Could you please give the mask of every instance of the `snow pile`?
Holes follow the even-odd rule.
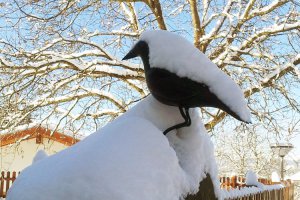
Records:
[[[261,188],[265,187],[264,186],[264,184],[260,183],[258,180],[256,173],[250,170],[248,170],[246,174],[246,177],[245,184],[249,186],[255,186]]]
[[[150,67],[164,68],[176,74],[181,77],[187,77],[194,81],[207,85],[211,91],[213,93],[232,110],[238,114],[243,121],[250,122],[250,113],[245,102],[243,93],[237,84],[227,75],[222,71],[201,52],[188,41],[176,34],[161,30],[154,31],[146,31],[141,35],[140,39],[148,43],[150,51],[149,58]]]
[[[38,162],[39,161],[47,157],[48,157],[47,153],[43,150],[42,149],[38,151],[33,159],[32,163]]]
[[[259,181],[258,180],[256,173],[250,170],[248,170],[246,174],[246,179],[245,181],[246,185],[257,185],[255,184]]]
[[[166,137],[162,133],[166,128],[183,121],[178,108],[164,105],[155,100],[151,95],[138,104],[132,109],[103,128],[75,145],[54,155],[39,160],[22,172],[9,191],[7,200],[30,200],[34,199],[47,200],[63,200],[67,199],[80,200],[85,199],[138,200],[142,199],[147,200],[170,200],[179,199],[189,193],[196,192],[199,186],[199,182],[204,178],[206,173],[210,173],[217,191],[219,186],[218,182],[216,165],[213,153],[213,146],[202,124],[196,109],[191,109],[192,126],[172,131]]]
[[[272,172],[271,178],[272,182],[280,182],[280,178],[277,172]]]
[[[199,183],[206,177],[206,173],[209,173],[214,184],[216,196],[220,190],[216,163],[214,155],[214,149],[213,144],[202,122],[197,107],[189,111],[192,123],[191,126],[171,131],[166,135],[168,139],[170,146],[174,149],[179,162],[180,168],[182,168],[186,182],[185,186],[188,186],[183,193],[186,194],[192,194],[198,191]],[[139,118],[142,118],[152,122],[161,132],[174,125],[184,121],[177,107],[164,105],[151,96],[150,96],[119,118],[125,118],[129,115],[133,115]]]
[[[206,178],[206,174],[209,173],[213,182],[214,186],[215,194],[220,190],[217,170],[217,166],[215,162],[214,153],[214,148],[209,135],[207,133],[198,114],[195,109],[191,114],[194,125],[185,129],[179,129],[175,135],[171,133],[167,135],[172,146],[175,150],[178,158],[180,162],[180,165],[185,172],[187,176],[189,185],[189,189],[188,193],[192,194],[197,192],[199,187],[199,180]]]

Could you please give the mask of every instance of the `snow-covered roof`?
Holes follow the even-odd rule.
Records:
[[[197,82],[206,84],[213,93],[230,108],[240,116],[243,121],[250,122],[250,112],[247,107],[243,92],[237,84],[226,74],[221,70],[209,59],[191,43],[179,35],[167,31],[159,30],[153,31],[146,31],[141,35],[140,40],[147,42],[149,49],[149,59],[150,67],[157,68],[163,68],[181,77],[185,77]]]
[[[74,132],[67,130],[60,126],[58,127],[56,123],[54,122],[47,122],[35,121],[31,121],[33,122],[17,126],[9,129],[5,129],[0,131],[0,135],[2,135],[14,133],[21,131],[22,131],[33,128],[34,127],[41,127],[45,129],[49,130],[53,132],[56,131],[68,136],[74,137]],[[87,135],[81,132],[76,132],[76,138],[80,139],[80,140],[84,138]]]
[[[73,145],[79,141],[78,139],[66,134],[57,131],[53,131],[42,126],[38,126],[33,124],[31,124],[23,125],[15,129],[15,131],[10,133],[0,134],[0,147],[13,144],[18,143],[22,141],[31,139],[35,138],[38,140],[42,138],[47,138],[63,144],[69,146]]]

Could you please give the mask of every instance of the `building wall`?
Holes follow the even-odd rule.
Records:
[[[0,166],[1,170],[0,171],[15,171],[17,172],[22,170],[28,166],[32,164],[33,159],[36,154],[36,152],[42,149],[49,155],[55,154],[56,153],[68,147],[62,144],[52,140],[47,139],[43,138],[43,143],[39,144],[36,144],[36,139],[34,138],[35,139],[24,140],[17,144],[8,145],[3,147],[0,147]]]

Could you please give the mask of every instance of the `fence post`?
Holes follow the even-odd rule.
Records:
[[[6,195],[6,194],[9,188],[11,179],[10,175],[10,171],[7,171],[6,180],[6,184],[5,193],[5,197]]]
[[[232,188],[236,188],[237,184],[237,176],[232,176],[231,179],[231,184],[230,184]]]
[[[14,171],[13,172],[7,171],[8,172],[1,171],[0,184],[0,198],[5,198],[7,193],[7,192],[12,184],[16,179],[18,174]]]
[[[1,172],[0,183],[0,198],[4,196],[4,171]]]

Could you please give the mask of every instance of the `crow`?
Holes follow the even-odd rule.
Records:
[[[144,67],[146,82],[150,92],[157,100],[164,104],[171,106],[177,106],[185,122],[173,126],[164,131],[165,134],[172,130],[191,125],[191,120],[189,114],[189,108],[200,107],[213,107],[221,109],[235,118],[246,123],[250,123],[250,114],[248,109],[242,92],[238,85],[223,72],[199,50],[194,47],[192,43],[173,33],[161,30],[147,31],[143,33],[138,41],[122,60],[125,60],[137,57],[141,57]]]

